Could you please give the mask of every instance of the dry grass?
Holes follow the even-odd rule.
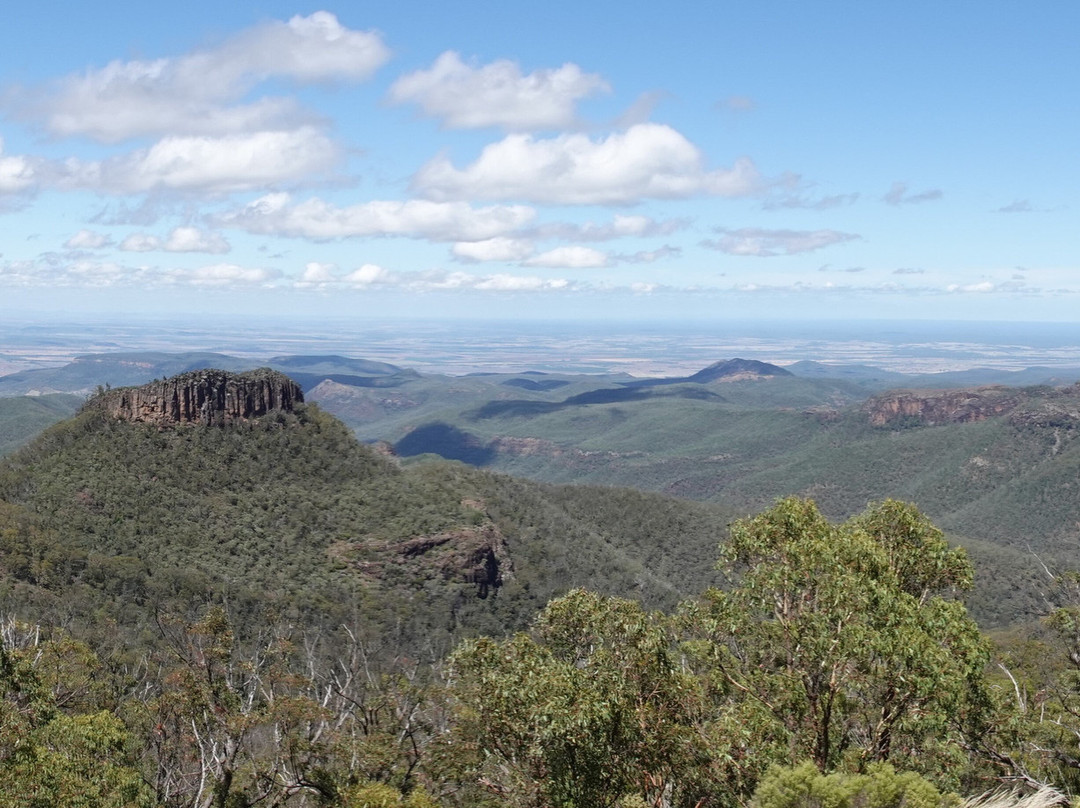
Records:
[[[1056,808],[1070,805],[1071,801],[1067,796],[1056,790],[1049,787],[1043,787],[1034,792],[1006,791],[987,792],[981,795],[969,798],[962,803],[962,808]]]

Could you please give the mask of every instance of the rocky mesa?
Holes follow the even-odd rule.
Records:
[[[968,423],[1006,415],[1014,425],[1048,426],[1075,428],[1080,422],[1080,382],[1067,387],[1041,387],[1019,388],[992,386],[966,390],[939,390],[929,391],[897,390],[876,396],[865,402],[861,408],[873,426],[930,426],[949,423]]]
[[[274,411],[290,412],[304,400],[302,388],[286,375],[267,367],[243,373],[234,373],[213,369],[193,371],[140,386],[106,390],[91,399],[87,406],[97,408],[118,419],[166,426],[184,424],[220,425],[258,417]]]

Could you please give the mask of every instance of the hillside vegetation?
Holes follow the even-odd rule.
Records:
[[[1038,593],[1045,566],[1058,570],[1079,565],[1080,507],[1077,486],[1080,470],[1080,387],[987,388],[965,391],[898,391],[846,404],[836,385],[791,378],[712,384],[700,389],[717,395],[673,396],[532,409],[503,401],[418,426],[396,444],[403,454],[431,451],[533,479],[627,486],[722,504],[743,513],[764,508],[777,497],[793,494],[814,498],[828,515],[839,519],[857,512],[867,502],[893,497],[916,502],[957,540],[970,546],[981,572],[972,608],[986,625],[1003,625],[1043,609]],[[673,393],[688,385],[660,388]]]
[[[892,497],[917,502],[954,540],[969,548],[977,562],[978,580],[970,605],[983,626],[1003,626],[1038,615],[1043,609],[1047,572],[1078,566],[1080,502],[1075,490],[1080,461],[1076,441],[1080,397],[1075,387],[985,387],[951,390],[943,386],[951,379],[973,381],[985,378],[1036,379],[1042,371],[1008,374],[975,371],[918,378],[864,368],[797,363],[788,369],[731,359],[681,378],[641,380],[618,374],[598,375],[526,373],[452,377],[418,374],[390,365],[332,356],[275,357],[272,362],[300,379],[308,398],[339,417],[363,440],[391,444],[406,463],[434,455],[547,483],[615,485],[716,503],[733,513],[749,514],[790,493],[814,498],[831,518],[846,518],[870,502]],[[91,371],[118,378],[199,364],[219,355],[130,355],[87,356],[68,367],[3,378],[25,385],[45,380],[89,382]],[[5,404],[17,399],[0,399],[0,435]],[[909,389],[881,393],[882,388],[901,384]]]
[[[1068,575],[1053,580],[1051,619],[1040,633],[1016,632],[994,650],[963,605],[974,574],[968,556],[912,505],[887,499],[846,520],[831,520],[810,499],[786,497],[754,517],[736,519],[719,507],[630,490],[531,482],[448,461],[415,460],[406,465],[356,441],[346,426],[317,407],[278,395],[272,412],[257,417],[253,391],[293,389],[279,373],[193,373],[131,391],[108,391],[0,464],[0,805],[206,808],[403,806],[407,808],[642,808],[806,808],[827,795],[838,806],[948,808],[1004,779],[1063,799],[1080,787],[1069,757],[1075,731],[1080,589]],[[170,406],[169,395],[203,401],[201,384],[229,388],[224,415]],[[1067,410],[1067,394],[1045,394]]]
[[[0,468],[0,492],[13,527],[0,547],[0,569],[7,571],[8,585],[0,609],[13,610],[29,596],[63,623],[72,614],[93,614],[105,605],[139,624],[153,608],[185,609],[223,591],[244,619],[269,608],[334,625],[358,612],[376,635],[395,625],[406,647],[415,648],[418,639],[444,645],[461,633],[520,627],[554,595],[585,583],[638,597],[655,607],[668,606],[711,580],[710,563],[730,515],[720,508],[683,504],[636,492],[539,485],[448,463],[422,464],[405,469],[358,442],[340,422],[310,405],[291,413],[278,413],[237,426],[161,428],[114,419],[92,408],[46,432]]]

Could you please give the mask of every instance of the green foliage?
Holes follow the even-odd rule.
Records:
[[[1080,519],[1080,502],[1072,491],[1080,464],[1080,431],[1076,417],[1077,388],[1003,388],[1001,395],[1017,401],[1015,415],[925,426],[918,416],[880,428],[871,426],[867,413],[853,405],[866,397],[866,390],[844,383],[791,379],[711,385],[726,400],[652,399],[552,408],[553,394],[527,400],[537,414],[477,419],[465,407],[438,412],[438,421],[468,434],[488,455],[486,467],[549,482],[618,485],[722,503],[745,513],[766,508],[775,498],[794,494],[813,498],[830,518],[841,519],[858,512],[867,502],[891,497],[915,501],[949,533],[977,540],[980,591],[969,606],[981,624],[992,628],[1039,616],[1040,598],[1026,595],[1039,566],[1025,553],[1030,548],[1067,566],[1075,565],[1075,525]],[[414,428],[437,420],[426,412],[409,419],[368,420],[354,426],[370,439],[401,439],[403,426]],[[612,384],[596,378],[591,389]]]
[[[1010,720],[986,739],[986,753],[1012,772],[1016,778],[1033,787],[1049,785],[1074,796],[1080,792],[1080,755],[1077,751],[1077,738],[1080,731],[1080,573],[1070,571],[1055,577],[1046,597],[1053,607],[1041,625],[1027,627],[997,638],[997,664],[993,683],[1001,701],[1010,709]]]
[[[86,669],[95,667],[98,661],[86,647],[64,641],[60,648],[49,642],[38,644],[38,633],[10,622],[4,629],[4,640],[0,645],[0,805],[4,808],[50,808],[61,805],[76,808],[149,808],[154,802],[128,752],[132,740],[120,719],[106,710],[83,710],[87,687]]]
[[[980,676],[988,660],[987,646],[961,603],[941,596],[970,581],[971,571],[962,551],[949,550],[940,533],[911,506],[889,501],[870,508],[861,516],[839,525],[828,522],[810,500],[784,499],[759,516],[734,523],[722,557],[729,569],[741,571],[732,591],[709,590],[703,602],[685,611],[692,649],[717,692],[728,698],[719,723],[755,753],[749,759],[732,756],[732,776],[749,783],[772,762],[792,765],[809,758],[821,772],[862,769],[873,762],[890,762],[942,776],[944,758],[958,771],[985,709]]]
[[[538,618],[531,635],[521,634],[502,642],[479,640],[465,644],[454,656],[455,692],[460,704],[458,731],[463,744],[476,750],[475,777],[507,805],[614,806],[629,795],[640,795],[651,804],[663,795],[682,806],[687,796],[681,793],[684,770],[694,762],[692,723],[697,709],[695,684],[670,655],[671,643],[665,619],[629,601],[576,591],[551,603]]]
[[[778,780],[822,793],[822,808],[863,808],[863,800],[925,808],[916,774],[893,775],[884,763],[919,773],[941,788],[969,787],[988,773],[1073,785],[1070,746],[1080,691],[1080,614],[1065,599],[1052,624],[1065,652],[1060,665],[1038,667],[1046,652],[1027,652],[1032,665],[1005,679],[985,679],[988,647],[956,596],[972,583],[971,563],[913,506],[889,500],[837,524],[808,500],[785,498],[757,517],[735,521],[722,553],[729,589],[713,588],[674,619],[657,612],[720,580],[711,563],[731,512],[631,491],[535,484],[451,463],[420,463],[404,468],[358,444],[340,423],[313,407],[229,427],[160,430],[88,413],[50,430],[0,466],[0,606],[43,621],[40,638],[7,647],[0,662],[3,789],[36,782],[44,803],[117,805],[324,805],[448,806],[725,806],[747,803],[769,766],[813,761],[815,771],[870,777],[870,781],[788,774]],[[621,431],[619,406],[591,405],[581,415]],[[768,445],[775,459],[805,426],[802,415],[788,413],[790,430]],[[734,407],[725,415],[746,424],[763,416]],[[464,637],[444,676],[438,660]],[[566,588],[587,583],[598,593]]]
[[[708,562],[729,518],[725,510],[626,491],[541,486],[448,463],[423,464],[404,469],[357,442],[341,423],[312,406],[291,415],[279,414],[230,427],[164,429],[112,420],[90,411],[52,429],[0,466],[0,568],[15,589],[7,593],[0,577],[0,609],[39,603],[33,619],[93,623],[105,615],[145,641],[155,633],[152,617],[155,608],[193,618],[207,602],[227,600],[236,625],[247,635],[287,614],[309,625],[338,626],[361,615],[367,637],[394,637],[394,648],[436,659],[448,651],[458,636],[521,629],[549,599],[584,583],[640,598],[651,607],[666,607],[715,580]],[[506,567],[480,582],[457,538],[439,551],[418,552],[409,541],[442,534],[465,537],[487,530],[500,537],[497,556]]]
[[[348,790],[343,801],[343,808],[437,808],[437,803],[432,797],[421,790],[415,790],[405,797],[398,789],[382,783],[372,783],[368,782],[354,787]]]
[[[942,795],[933,784],[913,772],[898,772],[889,764],[871,764],[865,774],[821,773],[814,764],[809,762],[793,767],[772,767],[761,780],[750,804],[752,808],[946,808],[957,805],[961,800],[951,795]]]

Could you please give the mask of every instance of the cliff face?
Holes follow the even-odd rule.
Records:
[[[921,391],[895,391],[872,398],[862,406],[873,426],[883,426],[902,421],[928,426],[949,423],[963,423],[979,421],[1011,412],[1024,396],[1018,389],[998,387],[990,387],[971,390]]]
[[[118,419],[161,425],[188,424],[218,425],[258,417],[273,411],[291,411],[304,400],[300,386],[282,373],[264,368],[240,374],[211,369],[191,372],[141,386],[106,391],[91,401],[89,406],[98,407]]]
[[[894,391],[871,398],[861,407],[872,425],[880,427],[900,424],[930,426],[939,424],[975,422],[998,416],[1008,416],[1010,423],[1017,426],[1044,426],[1076,428],[1080,423],[1080,382],[1071,386],[1060,388],[1037,387],[1033,388],[987,387],[968,390],[918,391],[904,390]]]

